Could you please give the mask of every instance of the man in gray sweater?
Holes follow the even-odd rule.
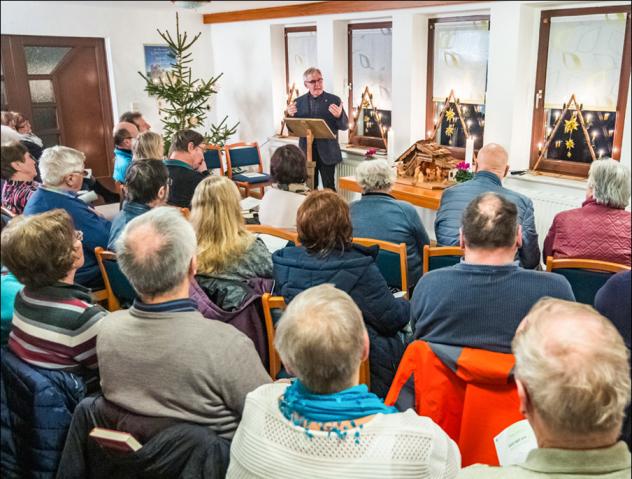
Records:
[[[517,206],[503,195],[496,193],[483,193],[472,200],[464,211],[460,233],[460,244],[464,251],[464,259],[457,265],[432,271],[422,277],[414,291],[411,307],[411,321],[415,330],[415,338],[438,344],[476,348],[511,354],[511,343],[518,325],[535,303],[544,296],[574,301],[574,296],[570,285],[564,277],[558,274],[522,269],[514,256],[522,243],[522,229],[519,223]]]
[[[99,360],[102,391],[106,399],[127,410],[140,415],[166,417],[209,426],[221,437],[231,439],[239,423],[247,394],[261,385],[271,381],[263,366],[251,340],[232,326],[221,322],[205,319],[189,298],[190,281],[196,271],[195,257],[197,245],[194,230],[176,208],[160,207],[136,218],[128,224],[117,242],[118,264],[140,297],[129,310],[116,311],[104,318],[97,339],[97,355]]]

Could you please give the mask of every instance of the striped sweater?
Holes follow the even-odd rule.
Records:
[[[86,369],[96,370],[98,366],[96,351],[96,337],[100,327],[100,320],[108,313],[98,305],[92,304],[89,290],[79,285],[70,285],[59,282],[51,286],[35,290],[25,288],[16,296],[12,326],[8,346],[21,359],[37,367],[60,370],[91,375]]]

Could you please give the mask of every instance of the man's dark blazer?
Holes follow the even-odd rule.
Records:
[[[304,94],[296,99],[297,111],[293,118],[320,118],[325,120],[332,132],[336,135],[336,139],[329,140],[325,139],[315,139],[313,145],[316,149],[321,160],[324,165],[334,165],[342,162],[342,157],[340,147],[338,141],[338,130],[348,130],[348,118],[346,112],[343,111],[341,116],[337,120],[328,110],[331,103],[341,106],[341,99],[335,95],[324,92],[316,98],[316,106],[314,114],[310,114],[309,99],[309,93]],[[307,143],[306,138],[302,137],[299,140],[299,146],[305,153],[307,148]]]

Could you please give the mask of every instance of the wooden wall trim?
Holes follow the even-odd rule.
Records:
[[[484,0],[435,1],[431,0],[419,1],[399,1],[327,1],[275,7],[203,14],[203,24],[210,24],[270,19],[344,13],[375,11],[400,9],[426,7],[484,2]]]

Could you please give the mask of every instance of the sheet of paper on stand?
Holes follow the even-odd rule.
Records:
[[[267,248],[270,253],[273,253],[278,250],[284,248],[288,244],[287,240],[273,236],[265,234],[258,234],[257,236],[263,241]]]
[[[257,211],[262,200],[257,198],[251,197],[247,197],[241,200],[240,201],[240,206],[242,211]]]
[[[241,174],[248,178],[254,178],[265,177],[265,175],[261,173],[255,172],[245,172]]]
[[[529,452],[538,447],[535,435],[527,420],[526,419],[517,422],[509,426],[494,438],[494,442],[500,466],[506,466],[513,465],[525,462]]]

